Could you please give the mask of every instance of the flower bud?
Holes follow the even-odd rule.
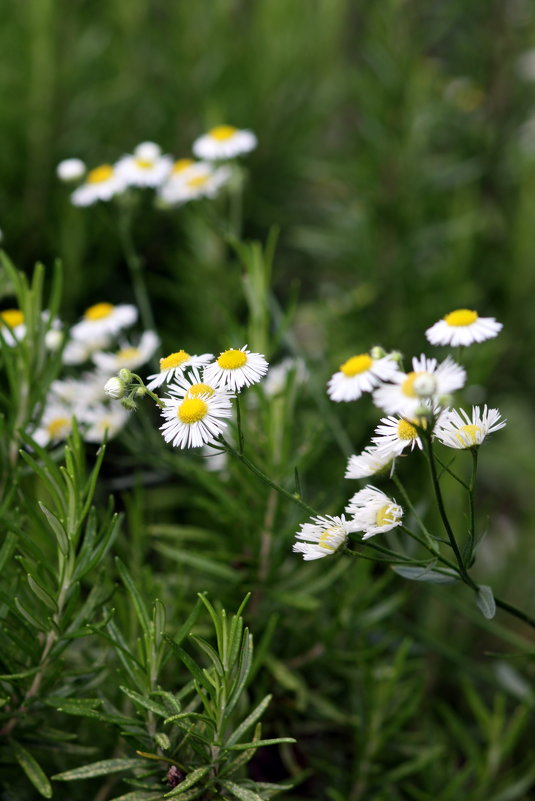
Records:
[[[120,401],[124,408],[128,410],[137,410],[137,408],[136,403],[132,399],[127,397],[123,397]]]
[[[372,359],[377,360],[385,357],[386,355],[386,351],[380,346],[373,346],[370,351],[370,355]]]
[[[140,398],[144,397],[147,393],[147,391],[145,387],[140,386],[136,389],[135,393],[135,397]]]
[[[123,368],[119,371],[118,376],[125,384],[129,384],[132,380],[132,373],[129,369],[125,368]]]
[[[85,175],[86,170],[86,166],[83,161],[77,158],[70,158],[62,161],[58,164],[56,170],[58,178],[62,181],[68,183],[79,180]]]
[[[156,733],[154,738],[158,746],[164,751],[169,749],[171,744],[168,735],[162,732],[163,733]]]
[[[107,381],[104,387],[104,391],[107,396],[113,399],[120,399],[124,397],[126,390],[126,386],[124,382],[120,377],[114,376]]]

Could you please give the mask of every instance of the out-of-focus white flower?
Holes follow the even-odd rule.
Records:
[[[426,337],[432,345],[468,346],[476,342],[482,342],[488,339],[496,337],[504,326],[493,318],[481,318],[476,311],[468,309],[459,309],[449,313],[442,319],[426,330]]]
[[[532,48],[520,54],[516,62],[516,66],[517,74],[523,79],[527,81],[535,81],[535,48]]]
[[[398,363],[387,356],[375,360],[368,352],[352,356],[341,365],[339,370],[329,379],[327,392],[331,400],[338,402],[357,400],[365,392],[370,392],[382,381],[390,380],[398,371]]]
[[[71,336],[77,340],[94,342],[95,339],[115,336],[123,329],[132,325],[136,322],[138,315],[137,308],[130,304],[123,304],[115,305],[105,302],[100,302],[88,308],[84,313],[82,320],[73,326],[70,331]]]
[[[161,154],[161,148],[154,142],[143,142],[135,148],[133,155],[128,154],[122,157],[115,166],[118,175],[128,186],[149,187],[156,187],[161,185],[167,177],[173,164],[172,157]]]
[[[199,158],[213,161],[230,159],[253,150],[257,145],[257,138],[251,130],[241,130],[229,125],[220,125],[213,128],[195,140],[192,148],[195,155]]]
[[[124,192],[126,185],[124,178],[118,174],[117,170],[112,165],[104,164],[93,169],[87,174],[85,182],[72,193],[71,200],[74,205],[83,207],[92,205],[98,201],[108,201],[116,195]]]
[[[249,352],[246,345],[239,349],[229,349],[221,353],[215,362],[206,367],[203,380],[218,387],[225,387],[234,392],[238,392],[244,387],[259,382],[268,370],[268,363],[262,354]]]
[[[56,172],[59,179],[64,182],[69,183],[80,180],[86,174],[86,165],[80,158],[69,158],[64,160],[63,160],[57,165]]]
[[[125,425],[129,416],[129,412],[120,404],[114,404],[110,406],[99,405],[88,408],[82,421],[88,425],[83,433],[83,437],[86,442],[98,443],[103,442],[105,437],[109,440],[116,436],[122,429]]]
[[[64,337],[65,336],[64,331],[59,328],[50,328],[45,334],[44,338],[46,347],[51,351],[55,351],[62,345]]]
[[[163,398],[165,406],[160,410],[165,422],[160,428],[166,442],[171,442],[174,447],[187,448],[195,448],[213,442],[222,433],[226,426],[223,418],[228,418],[233,414],[229,395],[223,391],[211,394],[207,393],[190,397],[178,398]]]
[[[231,177],[231,171],[227,166],[215,167],[205,162],[192,162],[186,159],[182,159],[176,162],[166,181],[159,189],[159,196],[165,204],[173,206],[181,205],[189,201],[204,197],[213,198],[219,190]]]
[[[352,479],[359,479],[387,473],[390,469],[396,454],[391,453],[387,450],[379,451],[377,447],[369,446],[358,455],[353,455],[349,458],[345,475],[345,478]]]
[[[397,503],[375,487],[369,485],[356,493],[350,500],[345,511],[353,516],[352,523],[355,531],[364,531],[362,539],[365,540],[377,534],[388,531],[402,524],[403,509]]]
[[[420,358],[412,358],[413,371],[409,373],[398,372],[392,375],[390,379],[392,383],[382,385],[373,392],[373,400],[376,405],[388,414],[396,413],[406,417],[414,417],[418,408],[424,400],[429,405],[436,405],[440,399],[445,397],[464,386],[467,373],[448,356],[439,366],[436,359],[429,359],[422,354]]]
[[[20,309],[6,309],[0,312],[0,335],[7,345],[12,346],[21,340],[25,336],[26,328],[24,314]]]
[[[104,385],[109,375],[96,370],[84,372],[79,378],[70,377],[53,381],[50,388],[50,394],[52,399],[74,409],[78,417],[83,417],[85,409],[93,405],[101,403],[105,398]]]
[[[478,447],[489,434],[505,427],[506,421],[501,419],[501,415],[498,409],[489,409],[485,405],[482,412],[479,406],[473,406],[471,418],[464,410],[451,410],[445,413],[435,427],[434,433],[441,442],[448,447],[459,449]]]
[[[193,356],[181,349],[159,360],[160,370],[157,374],[150,375],[147,379],[147,388],[153,390],[163,384],[178,378],[188,367],[199,367],[207,365],[213,358],[213,354],[208,353],[200,355],[193,355]]]
[[[319,516],[310,518],[314,522],[303,524],[296,536],[296,540],[302,540],[306,542],[296,542],[293,546],[293,551],[302,554],[305,561],[316,560],[333,554],[346,543],[348,534],[355,529],[347,522],[344,515],[340,516]]]
[[[289,376],[293,374],[295,377],[295,384],[298,385],[304,384],[309,375],[307,369],[303,360],[299,358],[287,358],[276,365],[271,365],[262,386],[265,394],[269,397],[273,397],[281,394],[284,392]]]
[[[116,353],[94,352],[92,358],[96,365],[102,370],[110,373],[117,372],[124,367],[133,370],[147,362],[154,354],[160,343],[158,336],[152,331],[147,331],[142,334],[140,341],[136,347],[129,342],[122,342],[120,348]]]
[[[50,400],[46,406],[39,424],[31,434],[32,438],[42,447],[64,441],[70,435],[72,428],[72,423],[73,411],[66,405]]]

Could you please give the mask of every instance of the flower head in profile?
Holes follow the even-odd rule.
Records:
[[[374,391],[373,398],[374,404],[388,414],[397,414],[407,417],[413,417],[421,405],[436,405],[440,403],[440,399],[446,397],[463,386],[466,379],[466,371],[448,356],[442,363],[438,364],[436,359],[427,357],[422,354],[419,358],[414,357],[412,361],[413,370],[408,373],[398,372],[392,375],[389,384],[384,384]]]
[[[173,166],[164,184],[160,187],[159,196],[164,203],[170,206],[176,206],[204,197],[212,198],[216,195],[221,187],[230,179],[231,172],[227,166],[215,167],[205,162],[195,162],[189,159],[179,159]]]
[[[353,496],[350,500],[345,511],[353,516],[352,523],[354,531],[360,531],[364,532],[362,539],[366,540],[376,534],[388,531],[402,524],[403,510],[397,503],[375,487],[368,485]]]
[[[92,205],[99,201],[109,201],[116,195],[121,193],[125,190],[126,186],[125,180],[111,164],[103,164],[88,172],[85,182],[72,193],[71,198],[73,205],[83,207]]]
[[[124,182],[126,186],[147,187],[156,187],[161,185],[166,179],[172,168],[172,157],[161,154],[161,148],[155,142],[143,142],[135,148],[133,154],[129,154],[122,157],[115,166],[116,173]]]
[[[84,313],[81,321],[74,325],[70,330],[70,334],[74,339],[82,341],[86,344],[95,340],[103,341],[118,334],[121,330],[134,324],[138,316],[137,308],[130,304],[123,304],[115,305],[105,302],[100,302],[89,307]]]
[[[303,524],[296,535],[296,539],[305,541],[293,543],[293,551],[302,554],[305,561],[315,560],[333,554],[345,544],[349,533],[354,530],[343,515],[339,517],[323,516],[312,517],[312,523]]]
[[[60,180],[66,183],[76,182],[82,178],[86,172],[86,165],[80,158],[69,158],[63,160],[57,165],[56,172],[57,175]]]
[[[468,309],[457,309],[445,315],[445,317],[426,330],[426,336],[429,342],[434,345],[468,346],[476,342],[481,342],[496,337],[504,326],[493,318],[481,318],[476,311]]]
[[[94,363],[102,370],[111,373],[117,372],[124,367],[133,370],[144,364],[152,357],[160,343],[158,336],[152,331],[147,331],[142,334],[140,341],[135,346],[131,342],[123,341],[119,350],[114,353],[104,352],[95,352],[92,356]]]
[[[366,352],[351,357],[344,362],[336,373],[329,379],[327,392],[331,400],[338,402],[357,400],[365,392],[370,392],[383,381],[390,380],[398,371],[398,364],[388,356],[376,358]]]
[[[485,405],[482,412],[479,406],[474,406],[470,417],[465,410],[451,410],[445,413],[437,424],[434,432],[439,441],[448,447],[459,449],[477,448],[489,434],[505,427],[506,421],[501,419],[501,413],[496,409],[489,409]]]
[[[5,309],[0,312],[0,336],[8,346],[13,346],[25,336],[26,329],[24,313],[19,309]]]
[[[204,379],[207,383],[219,387],[225,387],[233,392],[238,392],[242,389],[260,381],[268,369],[268,363],[262,354],[249,352],[246,345],[239,349],[228,349],[220,354],[216,361],[209,365],[204,372]]]
[[[377,446],[369,446],[359,454],[354,454],[349,458],[345,475],[345,478],[352,479],[359,479],[388,473],[391,469],[396,454],[391,452],[387,449],[380,451]]]
[[[160,428],[165,441],[171,443],[174,447],[187,448],[196,448],[212,442],[222,433],[226,426],[225,418],[232,417],[232,407],[228,393],[219,391],[210,393],[187,395],[183,397],[170,397],[162,399],[165,404],[160,413],[166,420]]]
[[[208,353],[200,355],[191,355],[182,349],[174,352],[163,358],[161,358],[159,363],[160,369],[158,373],[148,376],[147,389],[152,390],[176,378],[188,368],[206,366],[213,358],[213,354]]]
[[[251,130],[241,130],[229,125],[223,124],[210,129],[207,133],[196,139],[193,144],[193,152],[198,158],[213,161],[231,159],[235,157],[252,151],[257,145],[257,138]]]

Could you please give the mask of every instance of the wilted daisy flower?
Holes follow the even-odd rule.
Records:
[[[339,517],[323,516],[311,517],[313,523],[302,524],[300,531],[296,535],[297,540],[304,540],[307,542],[298,542],[293,545],[293,552],[302,553],[305,561],[315,560],[332,554],[345,544],[349,533],[354,530],[343,515]]]
[[[160,428],[166,442],[171,442],[173,446],[183,448],[195,448],[213,442],[226,427],[224,419],[232,416],[232,409],[229,395],[225,392],[213,392],[179,398],[163,398],[164,406],[160,411],[166,422]]]
[[[222,186],[229,180],[232,171],[227,167],[215,167],[205,162],[192,162],[186,159],[182,159],[176,162],[166,182],[160,187],[159,196],[166,204],[175,206],[183,204],[189,201],[204,197],[214,197]]]
[[[427,358],[422,354],[420,358],[414,357],[412,361],[413,371],[406,373],[398,372],[392,375],[390,379],[391,383],[380,386],[373,394],[373,402],[388,414],[396,413],[406,417],[413,417],[423,401],[433,404],[440,403],[440,399],[446,397],[464,385],[466,378],[466,372],[449,357],[437,366],[437,360]]]
[[[400,455],[405,448],[410,447],[411,452],[416,445],[419,449],[423,449],[423,445],[418,433],[415,423],[418,424],[417,420],[409,421],[405,419],[392,416],[382,418],[375,430],[376,436],[371,439],[375,443],[378,453],[390,454],[390,458]],[[425,421],[421,419],[422,424]]]
[[[355,531],[363,531],[363,541],[377,534],[388,531],[400,525],[402,521],[403,510],[397,503],[379,490],[369,484],[368,486],[356,493],[350,500],[345,511],[353,516],[352,523]]]
[[[70,334],[73,338],[87,342],[100,338],[114,336],[121,330],[134,324],[138,316],[137,308],[130,304],[123,304],[115,305],[105,302],[100,302],[90,307],[84,312],[82,320],[71,328]]]
[[[379,451],[377,447],[369,446],[359,454],[351,456],[348,461],[345,478],[352,479],[359,479],[382,474],[389,472],[396,454],[391,453],[387,450]]]
[[[117,170],[111,165],[107,164],[103,164],[88,172],[85,183],[76,189],[71,196],[71,200],[74,205],[83,207],[91,205],[99,201],[108,201],[114,196],[123,192],[126,188],[126,184],[124,178],[118,174]]]
[[[50,399],[46,406],[39,424],[31,434],[32,437],[40,446],[45,447],[50,444],[54,444],[67,439],[72,429],[72,424],[73,410],[66,405]]]
[[[177,378],[187,367],[198,367],[206,365],[213,359],[213,354],[206,353],[199,356],[189,354],[182,349],[167,356],[159,360],[160,370],[157,374],[150,375],[147,379],[147,389],[153,390],[165,383]]]
[[[381,382],[391,379],[398,371],[397,363],[388,356],[375,359],[369,353],[363,353],[351,357],[341,365],[339,371],[332,376],[328,383],[328,394],[331,400],[338,402],[356,400],[365,392],[369,392]]]
[[[109,373],[117,372],[124,367],[132,370],[146,363],[153,355],[160,343],[158,336],[152,331],[147,331],[142,334],[139,343],[135,346],[126,341],[122,342],[119,350],[115,353],[95,352],[92,356],[94,362],[100,369]]]
[[[501,413],[496,409],[489,409],[485,405],[482,412],[479,406],[473,406],[471,418],[464,410],[451,410],[444,414],[435,428],[434,434],[446,446],[457,449],[465,449],[479,446],[487,435],[505,427],[507,421],[501,420]]]
[[[6,309],[0,312],[0,335],[7,345],[13,346],[25,336],[26,330],[24,314],[20,309]]]
[[[88,408],[83,416],[83,421],[87,426],[83,433],[83,437],[86,442],[100,443],[104,441],[105,437],[109,440],[116,436],[126,424],[130,413],[120,404],[114,404],[110,406],[102,404]]]
[[[199,158],[210,161],[230,159],[253,150],[257,144],[257,138],[251,130],[241,130],[229,125],[218,125],[194,141],[192,149],[194,154]]]
[[[430,343],[434,345],[468,346],[475,342],[481,342],[497,336],[503,326],[493,318],[481,318],[476,311],[468,309],[459,309],[449,313],[442,319],[426,330],[426,336]]]
[[[203,380],[218,387],[226,387],[234,392],[238,392],[245,386],[249,386],[260,381],[262,377],[268,371],[268,363],[262,354],[249,352],[246,345],[239,349],[229,349],[221,353],[215,362],[206,367]]]
[[[151,187],[159,186],[165,181],[172,167],[172,157],[161,154],[161,148],[153,142],[143,142],[134,149],[134,153],[122,157],[115,166],[116,172],[128,186]]]
[[[63,160],[57,165],[56,172],[58,177],[61,181],[70,183],[71,182],[79,180],[86,174],[86,165],[80,158],[69,158],[64,160]]]

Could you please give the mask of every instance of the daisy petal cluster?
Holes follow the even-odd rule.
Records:
[[[127,183],[114,166],[109,164],[101,164],[88,172],[85,178],[85,182],[81,185],[72,193],[71,198],[73,205],[83,207],[89,206],[99,201],[109,201],[115,196],[122,193],[126,189]]]
[[[402,524],[403,510],[397,503],[381,491],[368,484],[364,489],[357,492],[350,500],[345,511],[352,516],[352,530],[364,532],[361,539],[365,540],[377,534],[389,531]]]
[[[187,448],[196,448],[215,441],[218,436],[223,433],[226,425],[224,419],[232,417],[232,407],[229,393],[223,392],[210,387],[210,392],[174,398],[163,398],[164,406],[161,411],[165,420],[164,424],[160,427],[165,441],[171,443],[174,447]]]
[[[242,389],[258,382],[268,372],[268,363],[262,354],[250,352],[245,345],[240,349],[228,349],[220,354],[216,360],[205,369],[204,376],[206,381],[220,387],[225,387],[234,392],[238,392]]]
[[[133,153],[125,155],[119,159],[115,166],[115,170],[127,187],[158,187],[165,181],[172,167],[172,157],[162,154],[160,146],[153,142],[144,142],[136,146]]]
[[[476,311],[469,309],[457,309],[445,315],[443,319],[437,322],[426,331],[426,336],[429,342],[434,345],[467,346],[496,337],[504,326],[491,317],[484,318],[479,316]]]
[[[333,554],[346,544],[349,533],[353,530],[343,514],[341,517],[319,516],[311,518],[313,523],[303,523],[295,539],[303,541],[294,543],[292,551],[302,554],[305,561],[315,560]]]
[[[211,362],[213,358],[213,354],[208,353],[200,355],[191,355],[182,349],[180,349],[159,360],[160,369],[158,373],[148,376],[147,389],[153,390],[177,378],[188,368],[205,366]]]
[[[166,205],[173,206],[181,205],[189,201],[205,197],[213,198],[222,186],[227,183],[231,176],[231,171],[227,166],[216,167],[206,162],[197,162],[187,159],[181,159],[175,163],[166,180],[159,189],[159,196]]]
[[[474,406],[470,417],[465,410],[450,410],[443,416],[435,428],[435,435],[445,446],[456,449],[464,449],[478,447],[489,434],[505,427],[506,421],[502,419],[499,411],[493,408],[489,409],[485,405],[482,411],[479,406]]]
[[[340,367],[339,371],[332,376],[328,383],[328,394],[331,400],[338,402],[347,402],[357,400],[365,392],[370,392],[383,381],[390,380],[398,370],[398,365],[389,355],[375,358],[370,354],[362,353],[353,356],[346,360]]]
[[[199,158],[209,161],[227,160],[249,152],[257,147],[257,138],[251,130],[241,130],[227,124],[214,127],[194,141],[192,149],[194,154]]]
[[[392,468],[394,459],[397,454],[386,449],[381,450],[376,446],[368,446],[359,454],[354,454],[349,458],[345,475],[345,478],[352,479],[359,479],[387,473]]]

